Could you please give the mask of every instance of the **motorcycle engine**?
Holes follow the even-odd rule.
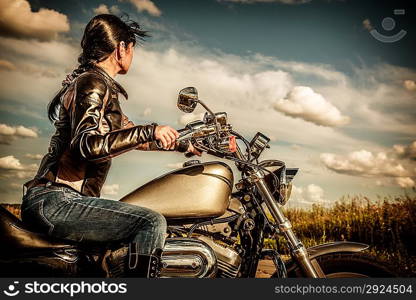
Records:
[[[241,258],[239,254],[235,250],[231,248],[218,243],[210,237],[206,236],[199,236],[198,239],[201,240],[207,244],[213,249],[215,253],[217,258],[217,262],[218,270],[217,277],[228,278],[233,278],[237,277],[241,264]]]

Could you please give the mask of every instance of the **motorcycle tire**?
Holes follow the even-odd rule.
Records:
[[[384,278],[399,277],[401,276],[400,272],[395,270],[392,266],[385,262],[381,262],[375,257],[366,253],[361,252],[359,253],[335,253],[323,255],[316,258],[322,270],[327,278],[367,278],[371,277],[376,278]],[[288,269],[288,277],[305,277],[297,265],[296,267]],[[273,273],[272,277],[277,277],[277,273]]]

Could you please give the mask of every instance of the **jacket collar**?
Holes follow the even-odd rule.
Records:
[[[106,78],[107,78],[112,85],[115,90],[119,93],[120,93],[124,96],[126,100],[128,99],[128,95],[124,88],[114,79],[102,68],[96,65],[92,68],[101,74]]]

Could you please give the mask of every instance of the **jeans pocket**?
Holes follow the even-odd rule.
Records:
[[[48,219],[45,214],[44,204],[45,200],[40,200],[26,207],[22,212],[22,218],[23,222],[32,227],[34,231],[45,233],[49,235],[53,232],[54,226]]]

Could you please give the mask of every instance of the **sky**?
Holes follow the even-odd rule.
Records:
[[[129,100],[121,100],[123,111],[135,124],[160,123],[180,129],[188,122],[200,118],[204,111],[200,106],[191,114],[184,114],[175,107],[178,91],[185,86],[196,86],[201,97],[213,111],[226,111],[233,128],[249,139],[259,130],[271,138],[271,148],[265,151],[263,158],[273,158],[285,161],[287,166],[301,168],[294,180],[293,196],[289,203],[294,206],[307,207],[314,203],[330,205],[345,195],[363,195],[373,198],[413,193],[416,180],[416,64],[414,57],[416,40],[415,11],[411,1],[288,0],[135,0],[92,1],[0,0],[0,149],[0,203],[21,203],[22,184],[34,176],[41,158],[46,152],[54,127],[46,118],[46,108],[49,101],[60,88],[61,80],[77,66],[76,59],[81,51],[80,42],[85,26],[94,15],[102,13],[125,14],[140,23],[153,36],[136,48],[132,67],[127,75],[119,75],[115,78],[128,92]],[[178,153],[131,151],[113,159],[112,167],[102,192],[102,197],[116,200],[149,180],[178,168],[187,159]],[[218,160],[205,154],[201,161]],[[235,182],[240,177],[234,172]]]

